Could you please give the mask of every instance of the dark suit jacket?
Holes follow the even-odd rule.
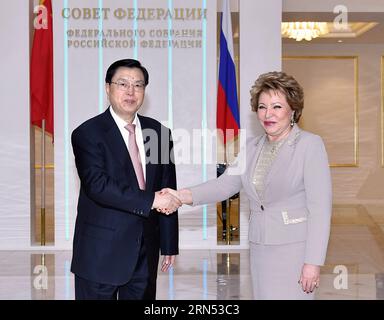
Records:
[[[148,259],[156,262],[153,272],[157,272],[157,264],[160,248],[163,255],[178,255],[178,218],[177,213],[167,216],[150,209],[154,199],[154,192],[160,190],[164,187],[176,188],[176,178],[172,152],[173,146],[170,130],[151,118],[139,116],[142,129],[147,160],[146,169],[146,191],[140,190],[129,154],[120,132],[108,109],[107,111],[85,122],[72,132],[72,143],[76,165],[81,184],[73,245],[72,272],[85,279],[105,284],[121,285],[129,281],[137,261],[142,239],[144,238]]]

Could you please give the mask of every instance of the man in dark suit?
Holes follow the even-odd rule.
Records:
[[[149,77],[147,71],[139,61],[131,59],[118,60],[110,66],[106,74],[106,90],[111,106],[103,113],[85,122],[72,132],[72,143],[76,165],[81,184],[73,245],[73,254],[71,270],[75,275],[75,299],[156,299],[156,282],[159,257],[159,250],[164,257],[161,269],[166,272],[172,264],[178,252],[178,218],[177,213],[168,216],[156,211],[169,212],[176,211],[181,203],[176,197],[158,192],[164,187],[176,188],[176,177],[172,151],[173,145],[170,131],[154,119],[138,115],[137,112],[142,105]]]

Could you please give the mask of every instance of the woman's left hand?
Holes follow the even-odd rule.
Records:
[[[319,287],[320,271],[320,266],[316,265],[308,264],[304,264],[302,270],[299,282],[304,292],[308,293],[313,292],[314,289]]]

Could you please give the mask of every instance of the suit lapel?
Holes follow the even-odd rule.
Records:
[[[252,193],[259,202],[260,202],[260,198],[256,191],[255,187],[252,182],[253,178],[254,170],[261,151],[266,138],[266,135],[262,135],[255,143],[254,149],[250,151],[249,158],[249,162],[248,160],[249,166],[247,172],[247,179],[249,186],[250,190],[252,190]]]
[[[131,179],[130,180],[135,182],[138,188],[139,188],[136,176],[133,165],[126,146],[120,131],[112,117],[110,113],[109,108],[105,113],[105,121],[109,127],[106,130],[106,138],[107,144],[114,155],[114,158],[118,160],[121,164],[124,169]]]
[[[297,125],[295,125],[284,143],[281,148],[272,164],[272,165],[266,177],[265,184],[265,191],[273,179],[276,179],[276,176],[278,176],[278,172],[283,169],[287,167],[287,163],[289,163],[293,155],[296,143],[298,138],[300,134],[300,130]]]
[[[151,146],[154,142],[151,143],[150,138],[151,140],[152,135],[147,135],[143,133],[143,140],[145,152],[146,174],[146,190],[153,190],[154,179],[156,174],[157,164],[153,162],[154,158],[150,157],[151,151],[157,153],[156,156],[157,161],[161,161],[158,156],[161,151],[160,141],[161,137],[160,138],[160,133],[156,131],[157,135],[157,150],[151,150]],[[142,131],[147,129],[155,130],[148,121],[146,117],[141,117],[143,116],[138,115]]]

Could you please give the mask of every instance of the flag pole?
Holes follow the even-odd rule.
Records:
[[[42,135],[41,142],[42,146],[41,147],[41,162],[42,160],[41,169],[41,224],[41,246],[45,246],[46,241],[45,236],[46,235],[45,228],[45,175],[45,119],[42,119]]]
[[[226,244],[229,245],[230,245],[231,239],[231,229],[230,224],[231,206],[231,201],[230,199],[226,199],[227,203],[227,205],[226,207],[228,208],[226,214]],[[227,169],[228,165],[228,158],[229,158],[227,154],[228,150],[226,142],[224,145],[224,162]],[[225,132],[225,135],[227,135],[227,132]],[[227,142],[228,142],[226,138],[225,140]]]

